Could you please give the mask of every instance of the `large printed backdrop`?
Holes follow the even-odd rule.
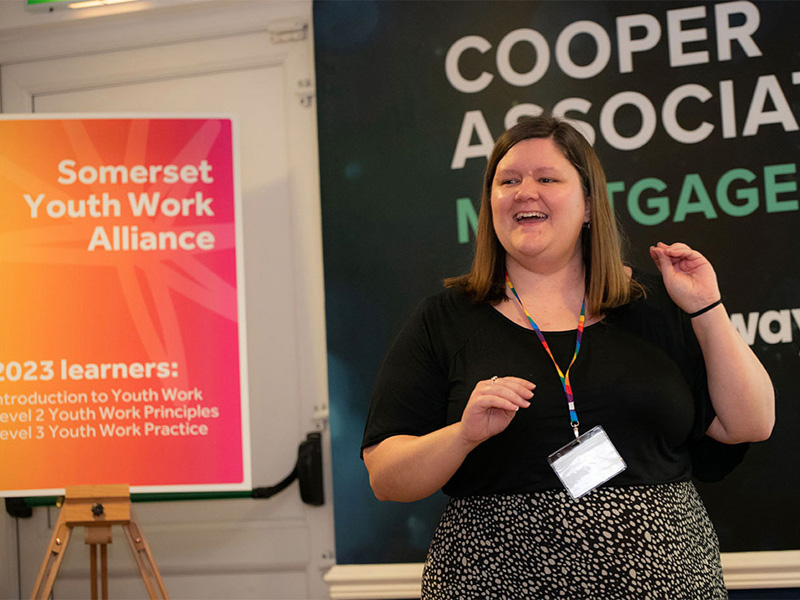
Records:
[[[800,358],[800,255],[797,171],[800,107],[800,58],[793,50],[800,7],[792,2],[733,2],[712,3],[642,2],[319,2],[314,5],[335,497],[337,559],[340,564],[421,561],[444,499],[440,496],[409,505],[382,504],[373,499],[358,451],[373,379],[387,346],[418,301],[441,288],[441,279],[469,269],[482,173],[493,140],[520,116],[546,110],[574,119],[593,143],[606,169],[616,213],[630,241],[630,261],[641,269],[654,270],[646,249],[656,241],[683,241],[703,251],[715,265],[732,320],[770,372],[778,393],[778,422],[771,441],[752,447],[743,466],[722,483],[699,486],[726,551],[798,549],[800,524],[783,519],[800,503],[800,480],[784,468],[798,453]]]

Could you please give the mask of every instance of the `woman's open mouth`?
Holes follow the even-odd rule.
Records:
[[[517,222],[532,221],[542,221],[548,218],[546,214],[536,211],[530,212],[520,212],[515,214],[514,218]]]

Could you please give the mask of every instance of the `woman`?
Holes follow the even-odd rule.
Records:
[[[607,196],[605,175],[592,148],[572,126],[550,116],[523,120],[498,138],[485,173],[474,263],[469,274],[446,282],[448,289],[423,303],[388,353],[376,384],[362,448],[374,493],[381,500],[414,501],[443,488],[451,498],[430,547],[423,578],[423,598],[656,598],[709,599],[726,597],[716,535],[691,480],[693,449],[709,438],[728,445],[767,439],[774,423],[774,395],[769,376],[727,319],[712,266],[700,253],[683,244],[657,244],[649,250],[662,279],[634,273],[622,263],[619,236]],[[626,463],[610,471],[590,470],[589,494],[549,465],[548,457],[571,443],[582,452],[593,446],[572,441],[599,426],[606,431],[610,446]]]

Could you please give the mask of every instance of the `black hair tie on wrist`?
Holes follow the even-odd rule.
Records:
[[[690,319],[701,315],[709,311],[717,306],[722,303],[722,297],[716,301],[703,308],[696,312],[692,313],[688,315]]]

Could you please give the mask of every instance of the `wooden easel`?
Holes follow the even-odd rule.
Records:
[[[98,599],[97,547],[100,546],[100,580],[103,600],[108,599],[107,544],[112,543],[112,525],[121,525],[124,530],[150,599],[169,599],[168,595],[152,555],[132,511],[128,485],[99,485],[95,486],[75,486],[66,488],[65,499],[31,597],[32,600],[46,600],[50,595],[74,527],[82,525],[85,529],[85,541],[90,547],[91,577],[91,592],[93,600]]]

